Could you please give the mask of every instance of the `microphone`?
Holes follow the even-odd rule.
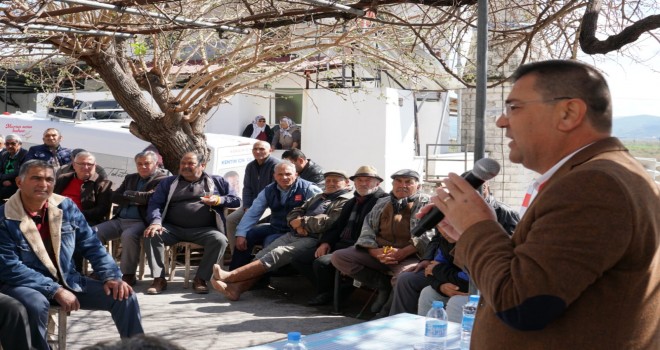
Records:
[[[495,177],[500,172],[500,166],[498,162],[493,159],[487,158],[482,158],[476,162],[473,170],[463,174],[463,178],[475,189],[479,188],[483,183]],[[419,237],[425,232],[433,228],[444,218],[444,215],[435,205],[425,216],[421,218],[418,224],[412,229],[411,234],[415,237]]]

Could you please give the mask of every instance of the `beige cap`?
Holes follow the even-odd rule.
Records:
[[[350,177],[350,180],[354,180],[357,177],[370,177],[375,178],[382,182],[384,180],[377,174],[377,170],[373,167],[368,165],[364,165],[364,166],[359,167],[355,174],[355,175]]]
[[[342,177],[347,180],[349,179],[348,175],[345,171],[341,170],[332,170],[324,173],[323,176],[324,178],[328,176],[337,176]]]

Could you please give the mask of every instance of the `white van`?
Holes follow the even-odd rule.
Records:
[[[43,143],[42,138],[43,132],[49,128],[57,128],[63,137],[62,146],[72,149],[81,148],[94,154],[98,163],[105,169],[113,183],[113,188],[117,188],[127,174],[136,172],[134,161],[134,155],[150,145],[131,134],[128,129],[128,122],[123,120],[93,120],[73,122],[57,118],[40,117],[32,113],[20,113],[0,115],[0,132],[3,136],[11,133],[19,135],[22,139],[24,148]],[[243,179],[246,165],[254,159],[251,152],[253,143],[258,140],[236,136],[207,133],[207,144],[211,150],[211,158],[208,163],[206,170],[209,174],[225,176],[228,182],[234,186],[238,195],[241,195]]]

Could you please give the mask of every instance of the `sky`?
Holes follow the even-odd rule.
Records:
[[[636,62],[616,52],[582,59],[586,62],[594,64],[603,70],[608,81],[612,95],[614,109],[613,114],[615,118],[637,115],[649,115],[660,116],[660,43],[647,38],[628,50],[642,62]]]

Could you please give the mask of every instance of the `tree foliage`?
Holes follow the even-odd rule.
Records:
[[[414,89],[469,87],[474,86],[474,42],[477,0],[383,0],[335,1],[364,12],[350,13],[301,1],[249,0],[148,0],[98,1],[114,5],[115,9],[98,9],[74,1],[16,0],[0,8],[3,35],[0,48],[0,65],[6,69],[21,70],[26,74],[56,65],[58,74],[39,75],[50,90],[56,90],[61,83],[84,79],[101,79],[133,120],[130,129],[137,137],[153,143],[163,155],[168,169],[176,172],[179,157],[185,152],[192,150],[207,152],[203,130],[210,110],[236,93],[268,83],[283,75],[294,74],[327,88],[333,87],[329,72],[340,67],[357,66],[361,73],[356,79],[376,77],[383,71],[395,76],[404,87]],[[658,25],[657,4],[652,0],[629,2],[614,0],[603,3],[599,0],[489,1],[490,84],[499,84],[515,66],[530,60],[553,57],[575,58],[581,46],[586,53],[600,53],[619,49],[645,32],[656,38]],[[146,90],[153,99],[153,103],[141,92]],[[234,33],[233,29],[249,31],[245,34]],[[597,36],[608,36],[607,40],[600,41]]]

